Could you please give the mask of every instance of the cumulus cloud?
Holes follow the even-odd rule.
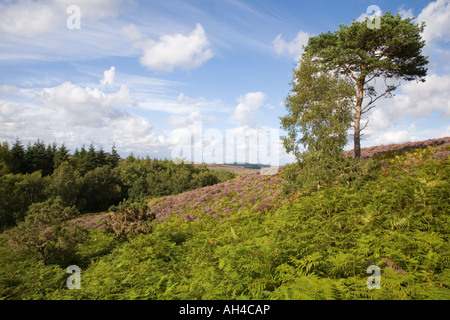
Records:
[[[142,49],[143,55],[140,60],[140,63],[151,70],[171,72],[176,68],[180,68],[184,70],[190,70],[198,67],[213,57],[213,53],[209,48],[210,44],[207,38],[204,30],[201,24],[197,23],[196,28],[188,35],[178,34],[162,35],[158,41],[150,39],[135,44]]]
[[[412,142],[420,140],[409,130],[401,130],[399,131],[391,131],[383,133],[383,134],[376,139],[374,140],[374,144],[377,145],[381,145],[398,144],[408,142]]]
[[[291,40],[290,42],[286,42],[280,33],[273,41],[273,46],[278,55],[287,54],[297,59],[300,57],[303,52],[303,46],[307,44],[310,36],[307,32],[299,31],[295,39]]]
[[[118,105],[125,105],[133,103],[127,85],[122,85],[116,93],[107,94],[98,88],[92,88],[88,87],[84,88],[70,82],[65,82],[59,86],[48,88],[44,88],[37,94],[42,100],[46,104],[55,108],[61,112],[65,121],[72,125],[91,126],[96,126],[101,125],[110,119],[123,117],[123,113],[111,107]],[[102,85],[112,85],[115,75],[115,68],[114,67],[105,71],[104,78],[100,81]]]
[[[400,130],[396,129],[399,125],[403,125],[414,119],[424,121],[434,114],[442,119],[446,119],[450,118],[450,93],[448,89],[450,86],[450,75],[439,76],[434,74],[426,77],[426,83],[407,82],[402,84],[395,96],[389,99],[381,99],[376,103],[377,107],[364,116],[361,120],[363,126],[369,118],[368,127],[363,131],[366,141],[370,141],[371,145],[395,143],[402,143],[408,141],[414,141],[436,137],[445,136],[445,129],[436,127],[431,133],[425,130],[416,131],[414,126]],[[352,130],[348,133],[353,134]]]
[[[108,86],[112,86],[114,82],[115,78],[115,68],[113,65],[109,70],[105,70],[104,72],[104,76],[102,80],[100,80],[100,85],[101,83],[102,87]]]
[[[441,76],[433,74],[427,77],[425,83],[410,82],[403,84],[401,88],[402,93],[397,95],[393,98],[393,107],[392,114],[398,117],[408,115],[420,118],[424,118],[430,115],[434,111],[438,111],[443,117],[448,118],[450,117],[450,91],[447,89],[450,88],[450,75]]]
[[[6,95],[6,100],[0,99],[0,139],[13,140],[18,134],[23,141],[41,139],[48,142],[55,141],[59,143],[64,142],[72,151],[81,145],[92,143],[105,146],[111,145],[115,142],[120,153],[127,155],[132,151],[142,154],[153,154],[157,151],[163,151],[168,148],[162,144],[158,136],[153,132],[154,128],[148,120],[123,108],[133,101],[127,86],[123,85],[117,90],[108,94],[97,87],[85,87],[69,82],[65,82],[57,86],[45,88],[23,89],[8,86],[4,86],[0,88]]]
[[[418,16],[416,20],[418,22],[425,22],[426,26],[424,32],[422,36],[427,42],[427,43],[436,40],[450,41],[450,1],[446,0],[438,0],[427,5]]]
[[[237,100],[239,103],[235,109],[234,112],[230,118],[231,120],[239,122],[241,126],[247,126],[251,127],[255,126],[255,122],[254,117],[258,110],[263,104],[267,96],[262,92],[252,92],[238,98]]]

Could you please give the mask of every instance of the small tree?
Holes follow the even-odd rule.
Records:
[[[65,145],[64,142],[59,149],[55,152],[54,161],[54,170],[55,170],[63,163],[67,161],[69,161],[69,151]]]
[[[75,261],[76,255],[75,245],[80,241],[81,231],[75,227],[70,228],[65,225],[66,221],[77,216],[79,212],[73,207],[64,207],[60,198],[57,199],[31,205],[24,222],[20,223],[17,228],[11,230],[8,234],[11,247],[17,249],[24,249],[37,254],[42,263],[47,264],[54,264],[67,265]]]
[[[322,72],[318,63],[310,55],[306,54],[301,58],[298,68],[294,70],[294,76],[291,93],[286,100],[288,115],[281,118],[281,126],[288,132],[288,137],[281,137],[287,152],[293,152],[302,168],[302,184],[309,186],[320,186],[329,182],[333,178],[330,170],[343,156],[342,151],[347,142],[346,133],[351,124],[351,106],[353,102],[354,88],[347,80],[331,72]],[[305,150],[301,150],[300,145],[303,145]]]
[[[25,173],[26,173],[25,154],[25,149],[21,141],[17,138],[11,149],[11,154],[12,160],[11,162],[12,166],[10,171],[14,174]]]
[[[81,177],[78,171],[74,169],[72,165],[67,161],[62,163],[61,163],[59,167],[54,171],[51,177],[51,182],[49,188],[49,192],[51,196],[55,198],[60,197],[62,201],[65,206],[72,206],[77,204],[78,197],[80,190],[81,181]]]
[[[400,84],[388,83],[388,79],[402,79],[407,81],[416,80],[423,82],[427,72],[426,66],[429,62],[421,53],[425,43],[421,38],[425,23],[419,24],[413,24],[411,18],[402,19],[401,15],[393,15],[387,11],[381,18],[380,28],[369,28],[367,22],[359,22],[353,21],[350,26],[341,25],[339,31],[323,33],[315,37],[310,38],[308,44],[305,48],[305,52],[315,57],[321,64],[323,70],[332,70],[346,76],[353,84],[355,88],[355,101],[353,105],[354,113],[353,117],[354,125],[354,157],[359,159],[361,155],[360,138],[361,132],[367,125],[361,128],[360,124],[361,116],[375,107],[375,102],[382,97],[389,97]],[[373,82],[377,79],[381,79],[385,84],[384,90],[377,92]]]

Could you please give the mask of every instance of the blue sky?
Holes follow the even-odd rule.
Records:
[[[277,137],[281,135],[279,117],[287,114],[283,103],[289,92],[293,69],[309,36],[338,29],[339,25],[363,18],[369,6],[376,5],[383,12],[390,11],[428,23],[423,36],[428,41],[424,53],[430,57],[429,73],[425,84],[405,83],[398,89],[394,98],[384,99],[368,114],[369,124],[363,135],[362,146],[394,143],[450,136],[450,46],[450,5],[448,0],[426,1],[363,1],[189,0],[181,1],[95,0],[51,0],[45,1],[7,0],[0,3],[0,140],[14,141],[17,136],[25,143],[39,139],[49,142],[65,143],[71,150],[91,143],[108,151],[114,142],[122,157],[130,154],[160,158],[183,157],[212,162],[236,160],[259,161],[268,158],[261,154],[271,149],[269,160],[281,164],[293,161],[293,157],[286,154]],[[251,148],[263,138],[270,140],[263,150]],[[235,138],[236,146],[227,149],[223,141]]]

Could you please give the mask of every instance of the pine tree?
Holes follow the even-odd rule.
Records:
[[[69,161],[69,151],[66,147],[64,143],[63,143],[59,149],[55,152],[54,161],[54,168],[55,170],[63,163],[67,161]],[[78,153],[78,150],[75,151]]]
[[[0,176],[1,176],[10,172],[12,165],[12,156],[9,147],[9,143],[5,140],[0,146]]]
[[[423,82],[427,72],[426,66],[428,62],[427,57],[422,55],[422,50],[426,42],[420,38],[424,28],[424,24],[414,24],[411,18],[403,18],[398,14],[394,16],[390,12],[386,12],[381,18],[380,28],[369,28],[367,21],[360,22],[354,21],[349,25],[341,25],[338,31],[324,33],[310,38],[308,44],[305,48],[305,52],[314,56],[316,60],[320,62],[324,70],[338,72],[345,76],[352,82],[355,89],[354,96],[355,100],[353,105],[354,111],[353,117],[354,127],[354,157],[359,159],[361,155],[360,144],[361,131],[365,128],[360,126],[361,116],[368,112],[375,107],[374,103],[383,97],[390,97],[400,84],[388,83],[387,79],[402,79],[408,81],[416,80]],[[373,80],[381,79],[387,86],[377,93]]]
[[[108,160],[109,160],[109,165],[113,168],[117,167],[118,164],[120,159],[120,156],[117,151],[115,143],[114,143],[112,147],[110,156]]]
[[[25,154],[25,149],[19,138],[16,138],[16,140],[11,149],[12,163],[11,169],[11,173],[16,174],[22,173],[26,173]]]

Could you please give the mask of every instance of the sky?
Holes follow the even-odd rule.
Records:
[[[38,139],[47,143],[65,144],[71,151],[92,144],[109,152],[114,144],[123,158],[132,153],[136,156],[164,159],[182,158],[196,162],[244,162],[280,165],[295,161],[293,155],[286,153],[279,138],[285,134],[281,129],[279,117],[287,114],[284,102],[289,93],[294,69],[310,36],[338,29],[340,24],[348,24],[374,14],[373,5],[378,10],[415,18],[414,23],[426,22],[423,38],[427,41],[423,53],[429,57],[428,73],[425,83],[405,82],[396,90],[394,97],[380,100],[361,122],[370,121],[362,136],[362,147],[450,136],[450,0],[423,1],[373,0],[336,1],[264,0],[175,0],[159,1],[123,0],[0,0],[0,140],[14,142],[18,137],[25,145]],[[346,150],[352,149],[351,135]]]

